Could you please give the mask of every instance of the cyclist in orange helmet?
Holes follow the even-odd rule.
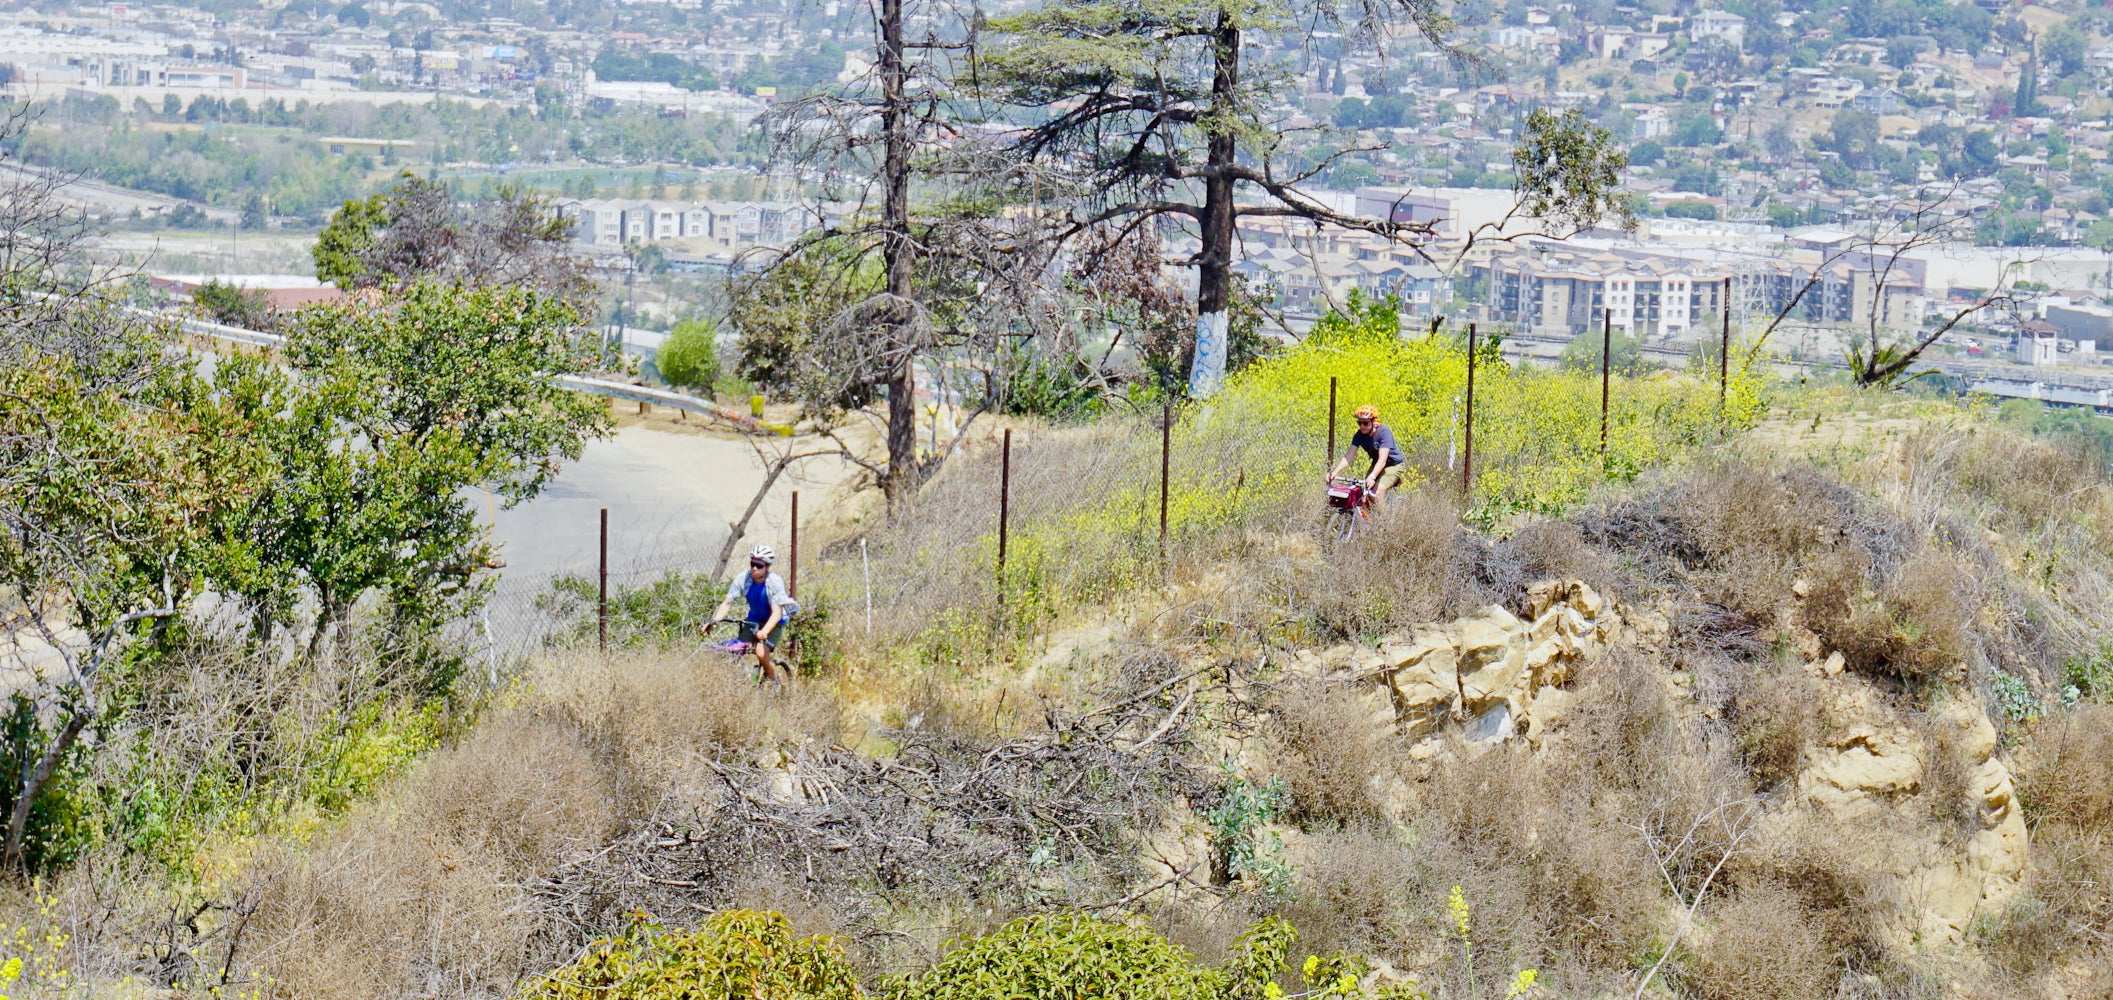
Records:
[[[1339,475],[1362,449],[1373,463],[1365,476],[1365,488],[1373,493],[1377,505],[1384,508],[1387,491],[1400,483],[1406,470],[1405,457],[1390,428],[1379,421],[1379,412],[1375,406],[1367,404],[1358,407],[1354,414],[1358,429],[1351,439],[1349,447],[1339,459],[1329,474],[1330,480]]]

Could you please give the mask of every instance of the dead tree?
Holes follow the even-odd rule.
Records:
[[[1858,386],[1889,388],[1918,376],[1909,373],[1929,348],[1965,321],[1987,310],[2008,308],[2018,301],[2008,275],[1999,275],[1996,283],[1965,304],[1939,312],[1933,324],[1902,323],[1890,314],[1888,289],[1907,274],[1916,253],[1951,242],[1953,231],[1965,218],[1951,205],[1957,184],[1941,192],[1920,191],[1915,199],[1888,206],[1861,233],[1829,250],[1809,269],[1749,347],[1746,360],[1750,364],[1781,325],[1802,307],[1810,295],[1831,280],[1861,281],[1868,289],[1869,303],[1849,320],[1861,329],[1848,346],[1845,362]],[[1889,337],[1888,330],[1901,331]]]
[[[821,179],[814,212],[826,222],[820,229],[769,254],[760,275],[736,289],[735,319],[743,337],[745,365],[761,353],[785,360],[775,380],[794,386],[812,413],[859,411],[877,394],[885,396],[886,463],[876,474],[891,511],[898,513],[952,449],[918,455],[916,442],[918,376],[922,373],[937,399],[989,395],[1004,350],[1052,327],[1055,311],[1042,306],[1051,265],[1033,227],[995,207],[1027,201],[1033,180],[963,128],[953,100],[954,57],[973,50],[974,20],[941,6],[919,13],[918,22],[954,26],[950,37],[908,38],[906,0],[882,0],[875,11],[876,62],[869,77],[791,103],[770,118],[777,160]],[[771,299],[772,284],[782,277],[810,292]],[[804,324],[777,324],[768,314],[787,309],[808,311]],[[827,301],[831,308],[815,313],[815,301]]]

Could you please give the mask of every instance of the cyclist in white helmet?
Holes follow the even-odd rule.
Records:
[[[724,599],[713,614],[713,620],[724,620],[736,599],[746,599],[747,614],[740,631],[740,640],[749,642],[766,680],[775,685],[783,683],[772,655],[784,634],[784,628],[800,607],[790,596],[782,578],[770,570],[776,555],[770,546],[758,545],[749,553],[749,572],[732,580]]]

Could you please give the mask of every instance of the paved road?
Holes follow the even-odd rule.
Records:
[[[169,211],[185,203],[201,211],[216,225],[230,225],[240,218],[240,212],[151,192],[121,187],[85,177],[75,177],[54,191],[61,202],[116,216],[127,215],[136,210],[146,214]],[[0,163],[0,184],[22,184],[47,175],[46,168],[14,162]]]
[[[592,574],[597,562],[599,509],[610,510],[612,568],[625,572],[671,566],[717,553],[730,518],[724,506],[738,491],[743,505],[760,478],[751,475],[748,450],[737,443],[706,436],[676,434],[644,427],[629,427],[607,440],[589,443],[580,461],[569,464],[538,499],[514,509],[496,511],[495,526],[508,578],[541,580],[562,572]]]
[[[643,585],[670,573],[714,573],[728,523],[738,519],[763,481],[764,469],[753,448],[743,439],[632,423],[608,439],[588,444],[580,461],[569,464],[538,499],[512,510],[491,509],[504,568],[490,605],[495,642],[514,644],[548,626],[534,603],[556,575],[573,574],[592,581],[597,565],[599,510],[609,509],[611,586]],[[789,493],[800,488],[809,504],[817,504],[846,472],[835,459],[811,459],[777,482],[751,522],[744,544],[768,543],[784,553],[788,546]],[[810,505],[801,520],[809,524],[819,509]]]

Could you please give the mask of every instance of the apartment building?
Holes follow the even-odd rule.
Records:
[[[1496,253],[1476,267],[1477,277],[1487,281],[1487,307],[1491,319],[1535,334],[1571,336],[1601,327],[1603,316],[1611,315],[1613,325],[1633,335],[1655,338],[1680,338],[1722,310],[1724,281],[1730,270],[1706,262],[1618,250],[1594,251],[1548,249],[1532,243],[1528,248]]]
[[[825,216],[810,206],[791,202],[731,202],[604,199],[571,199],[559,203],[560,214],[574,222],[574,240],[587,246],[616,247],[651,243],[672,245],[695,251],[738,251],[756,247],[782,247],[826,223]]]
[[[1752,258],[1668,248],[1591,248],[1532,243],[1499,251],[1471,266],[1471,276],[1485,285],[1484,313],[1490,320],[1543,336],[1573,336],[1599,329],[1607,316],[1615,327],[1648,339],[1693,339],[1719,327],[1728,299],[1735,318],[1775,315],[1786,310],[1798,321],[1826,324],[1876,325],[1892,331],[1918,328],[1925,312],[1924,269],[1918,260],[1882,261],[1867,255],[1796,251],[1777,258]]]

